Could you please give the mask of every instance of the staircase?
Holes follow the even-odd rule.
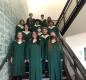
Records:
[[[63,74],[62,79],[63,80],[86,80],[86,70],[85,69],[78,59],[75,54],[70,47],[63,38],[64,37],[60,36],[60,40],[63,46],[64,50],[64,58],[62,64],[63,62],[63,69],[61,70]],[[61,15],[60,16],[56,24],[56,26],[59,26],[59,30],[60,30],[62,35],[64,35],[64,34],[70,26],[74,19],[75,19],[79,12],[86,2],[86,0],[68,0],[67,3],[64,8]],[[76,1],[76,3],[75,7],[72,8],[74,8],[72,12],[70,14],[68,18],[66,18],[66,16],[64,15],[66,15],[68,10],[71,6],[74,1]],[[4,69],[3,68],[5,64],[7,61],[9,54],[7,54],[7,55],[2,62],[0,66],[0,71]],[[29,73],[28,69],[30,68],[26,67],[26,71],[24,77],[23,75],[23,80],[29,80]],[[43,80],[49,80],[49,75],[47,70],[45,74],[43,72]],[[12,77],[9,77],[9,80],[12,80],[10,78]],[[72,71],[74,74],[71,74]],[[28,65],[28,63],[25,64]],[[47,66],[47,63],[46,64]]]
[[[28,70],[29,68],[28,67],[29,66],[29,63],[26,63],[26,72],[25,72],[25,75],[24,75],[23,80],[29,80],[29,70]],[[45,74],[43,73],[43,79],[42,80],[49,80],[49,74],[48,71],[45,71]],[[67,76],[65,72],[65,70],[63,65],[63,70],[61,70],[63,74],[62,80],[69,80],[67,79]],[[46,63],[46,66],[48,63]],[[64,65],[64,64],[63,64]],[[48,70],[48,69],[47,70]]]

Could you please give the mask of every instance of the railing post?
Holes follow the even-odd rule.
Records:
[[[65,13],[63,13],[64,25],[65,27]]]
[[[74,63],[75,73],[75,80],[77,80],[77,75],[76,72],[77,74],[77,69],[76,64],[74,59]]]

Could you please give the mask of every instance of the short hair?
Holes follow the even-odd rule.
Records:
[[[48,29],[48,27],[43,27],[42,30],[45,29],[49,30]]]
[[[44,14],[41,14],[41,16],[44,16]]]
[[[29,13],[29,17],[31,15],[33,15],[33,13]]]

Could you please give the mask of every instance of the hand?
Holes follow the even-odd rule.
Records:
[[[48,62],[47,58],[45,61],[46,62]]]
[[[9,60],[8,58],[7,61],[10,65],[11,63],[12,65],[12,58]]]
[[[61,62],[63,62],[63,59],[61,59]]]
[[[25,63],[30,61],[25,59],[24,63]]]

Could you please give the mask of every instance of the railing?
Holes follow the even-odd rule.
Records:
[[[85,0],[68,0],[59,18],[56,24],[56,26],[58,26],[62,34],[63,36],[64,34],[67,30],[71,24],[74,20],[77,15],[86,2]]]
[[[5,58],[3,60],[0,66],[0,72],[7,61],[9,54],[7,54]]]
[[[60,38],[60,39],[62,43],[64,51],[64,60],[65,68],[67,69],[68,73],[66,74],[70,75],[67,77],[72,78],[68,80],[86,80],[86,70],[85,69],[79,60],[74,53],[65,40],[61,37]]]

